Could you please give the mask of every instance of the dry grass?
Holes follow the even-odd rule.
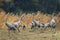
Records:
[[[60,33],[60,32],[52,33],[54,32],[49,31],[45,31],[42,33],[41,34],[40,30],[37,30],[33,32],[29,32],[30,30],[29,29],[25,29],[25,30],[20,29],[20,32],[16,31],[15,33],[11,31],[10,34],[10,36],[8,36],[9,34],[8,35],[8,30],[4,29],[0,29],[0,40],[60,40],[60,35],[59,37]]]

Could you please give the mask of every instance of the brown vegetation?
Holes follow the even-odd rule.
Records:
[[[35,20],[39,20],[40,17],[40,21],[44,23],[49,22],[50,22],[51,18],[52,15],[42,14],[40,13],[42,12],[37,12],[37,13],[34,17]],[[29,23],[32,21],[33,17],[32,19],[33,15],[31,14],[26,14],[28,15],[22,14],[23,15],[25,16],[23,17],[21,22],[23,25],[23,23],[27,25],[27,28],[30,28]],[[2,11],[1,13],[0,11],[0,27],[2,28],[6,28],[6,26],[4,22],[5,22],[6,13]],[[18,21],[18,19],[16,15],[14,16],[13,14],[9,14],[8,17],[7,17],[9,22],[14,22]],[[55,16],[56,23],[59,23],[59,17],[57,16]],[[47,15],[47,16],[46,17],[46,15]],[[20,17],[20,16],[19,15],[19,17]]]

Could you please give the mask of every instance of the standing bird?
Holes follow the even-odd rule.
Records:
[[[33,20],[30,24],[32,30],[35,26],[35,22]]]
[[[31,14],[33,15],[32,22],[30,24],[32,30],[36,25],[34,19],[34,13]]]
[[[19,17],[21,18],[17,17],[20,19],[18,21],[13,23],[20,33],[19,28],[21,24],[21,21],[23,16]]]
[[[56,23],[56,22],[54,18],[54,14],[53,12],[52,19],[50,22],[50,27],[52,27],[55,31]]]
[[[7,19],[8,13],[5,19],[5,25],[6,25],[8,29],[8,33],[10,37],[10,31],[14,31],[15,33],[16,28],[14,24],[10,22],[7,21]]]
[[[35,20],[36,27],[40,27],[38,28],[43,27],[44,27],[44,25],[40,20],[42,17],[43,16],[39,17],[39,20]]]
[[[44,24],[43,23],[39,21],[35,21],[35,23],[36,27],[40,27],[38,28],[43,27],[44,27]]]
[[[17,30],[19,31],[18,26],[19,28],[20,22],[20,20],[14,23],[8,22],[7,19],[8,13],[5,20],[5,25],[7,26],[9,31],[12,30],[14,31]]]
[[[53,12],[52,19],[50,22],[50,26],[53,28],[57,27],[56,26],[56,22],[54,18],[54,14]]]
[[[54,18],[53,17],[50,23],[50,25],[53,29],[54,28],[56,27],[56,23]]]

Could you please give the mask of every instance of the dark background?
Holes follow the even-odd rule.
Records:
[[[40,11],[45,13],[49,13],[50,14],[54,12],[60,12],[60,0],[11,0],[9,1],[3,0],[1,1],[0,2],[0,8],[1,8],[7,12],[12,12],[16,13],[21,11],[28,12],[35,12]],[[1,4],[2,4],[2,5],[1,6]]]

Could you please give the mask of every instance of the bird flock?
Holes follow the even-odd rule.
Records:
[[[40,28],[40,27],[44,28],[48,27],[55,28],[56,26],[56,22],[54,18],[54,14],[53,12],[51,21],[47,23],[43,23],[38,20],[34,20],[34,14],[31,15],[33,15],[33,19],[31,23],[30,21],[30,25],[31,29],[34,29],[36,27]],[[21,21],[23,17],[22,15],[20,18],[17,16],[19,19],[17,22],[11,23],[13,22],[8,22],[7,20],[7,16],[6,16],[5,20],[5,24],[10,32],[10,30],[14,30],[12,31],[18,30],[20,32],[19,28],[21,24]],[[26,28],[26,24],[23,24],[22,28],[23,27],[24,30]],[[6,14],[8,15],[10,14]]]

